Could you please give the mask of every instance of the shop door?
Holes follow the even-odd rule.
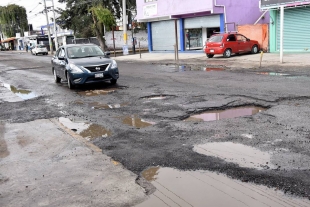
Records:
[[[301,52],[306,51],[310,51],[310,20],[309,22],[310,16],[310,7],[299,7],[301,8],[285,9],[284,12],[284,37],[283,41],[284,51],[297,51]],[[277,51],[281,50],[280,49],[280,11],[277,14],[277,37],[276,35],[277,41]]]
[[[196,29],[189,29],[185,30],[186,39],[185,37],[186,43],[186,50],[190,50],[201,49],[203,47],[202,34],[202,29],[200,28]]]
[[[151,23],[152,31],[152,38],[153,50],[156,51],[164,51],[169,50],[173,51],[174,49],[174,45],[176,44],[175,29],[175,21],[173,20],[169,20],[167,21],[153,22]],[[177,23],[178,27],[178,35],[179,33],[179,22]],[[179,39],[179,34],[178,37]]]

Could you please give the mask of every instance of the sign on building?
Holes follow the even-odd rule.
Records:
[[[157,4],[150,4],[143,7],[143,16],[145,17],[149,17],[157,15]]]
[[[275,8],[282,6],[296,6],[301,5],[310,4],[310,0],[297,0],[299,1],[293,0],[261,0],[260,4],[262,9]]]

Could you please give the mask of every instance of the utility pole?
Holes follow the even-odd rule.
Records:
[[[52,1],[53,12],[54,24],[54,29],[55,43],[55,48],[57,52],[58,49],[58,44],[57,29],[57,25],[55,15],[55,13],[54,0],[50,0]]]
[[[50,48],[51,54],[53,54],[53,48],[51,39],[50,28],[48,19],[48,15],[46,5],[46,0],[42,0],[44,1],[44,6],[46,17],[48,31],[48,35]]]
[[[125,48],[123,49],[124,51],[126,47],[127,49],[128,52],[127,39],[127,23],[126,19],[127,21],[126,10],[126,0],[124,0],[122,1],[123,9],[123,32],[124,46]],[[124,53],[125,55],[125,52]]]

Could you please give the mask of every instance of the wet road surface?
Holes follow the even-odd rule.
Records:
[[[310,159],[309,148],[310,144],[309,93],[310,81],[308,71],[299,71],[304,74],[297,76],[268,74],[264,71],[228,71],[216,68],[195,69],[195,67],[185,67],[119,62],[120,78],[117,85],[113,86],[107,83],[82,87],[70,91],[65,80],[58,84],[54,83],[50,65],[50,57],[42,56],[37,57],[26,54],[14,54],[2,52],[0,56],[0,85],[1,99],[0,120],[2,124],[29,123],[37,120],[48,119],[57,120],[61,125],[88,142],[102,149],[102,153],[110,157],[125,168],[136,174],[136,183],[145,189],[145,196],[129,204],[143,206],[204,206],[205,201],[221,207],[226,203],[232,206],[309,206],[310,190]],[[2,138],[7,136],[1,132],[1,158],[4,160],[16,152],[8,150],[7,142]],[[241,193],[237,195],[223,189],[218,182],[209,182],[210,176],[225,186],[229,186]],[[144,171],[155,168],[154,178],[148,179]],[[246,188],[253,189],[254,195],[244,194]],[[192,181],[192,177],[205,183],[201,186]],[[23,139],[19,143],[26,146],[27,140]],[[228,198],[219,201],[223,194]],[[280,74],[290,74],[289,70]],[[123,203],[116,206],[127,206]]]

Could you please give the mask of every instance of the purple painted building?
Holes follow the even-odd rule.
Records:
[[[265,14],[264,18],[260,18],[263,14],[259,8],[259,0],[244,0],[240,1],[234,0],[136,0],[137,8],[137,18],[138,22],[146,22],[148,26],[148,31],[149,51],[165,51],[174,50],[174,46],[176,42],[176,33],[178,36],[178,45],[180,51],[193,50],[201,50],[205,42],[214,32],[235,31],[238,25],[253,24],[259,19],[258,23],[269,23],[269,14]]]

